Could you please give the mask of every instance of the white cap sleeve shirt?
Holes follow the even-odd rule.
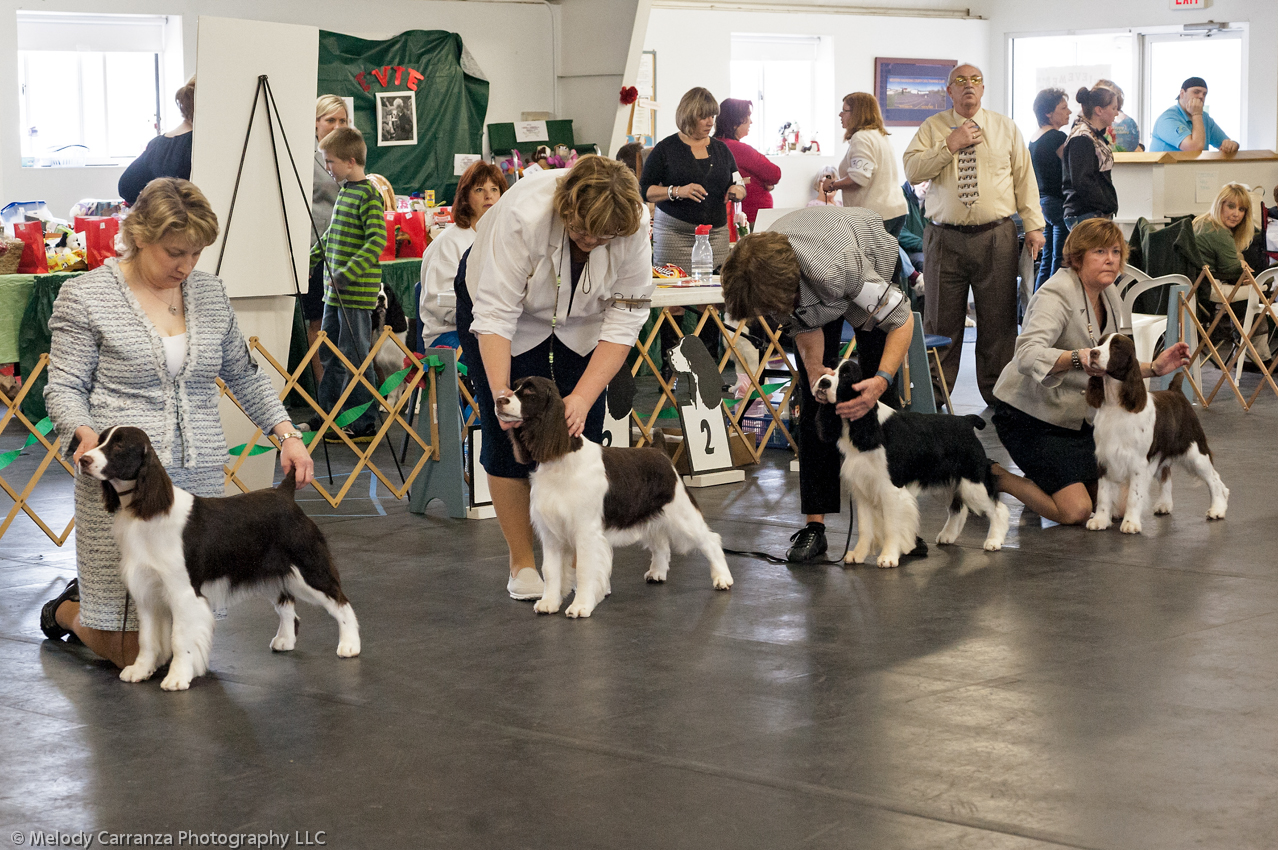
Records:
[[[574,352],[586,357],[602,341],[632,346],[649,313],[613,303],[616,297],[648,298],[653,290],[647,208],[643,208],[640,226],[634,234],[615,238],[593,250],[573,295],[567,232],[563,221],[553,209],[553,196],[559,181],[572,171],[557,169],[522,178],[475,224],[476,237],[467,262],[467,287],[474,305],[471,333],[494,334],[511,340],[511,355],[517,356],[535,348],[553,332]]]

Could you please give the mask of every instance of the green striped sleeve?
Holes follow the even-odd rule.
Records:
[[[343,184],[335,203],[332,220],[324,240],[326,252],[333,279],[326,281],[325,303],[334,305],[338,303],[333,287],[339,288],[345,306],[371,310],[375,305],[381,282],[379,258],[386,244],[386,231],[383,206],[379,194],[369,181],[363,180]]]

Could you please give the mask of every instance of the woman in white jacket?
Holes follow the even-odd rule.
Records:
[[[845,96],[840,117],[848,145],[844,158],[839,164],[836,179],[827,179],[823,191],[842,189],[843,207],[860,207],[872,210],[880,215],[888,232],[895,237],[899,234],[908,210],[901,184],[896,154],[889,142],[877,100],[870,93],[856,92]]]
[[[483,439],[480,461],[487,473],[494,507],[510,552],[508,592],[515,599],[540,599],[544,586],[535,566],[528,477],[532,467],[516,462],[506,430],[513,426],[496,419],[493,400],[511,394],[511,387],[520,377],[541,376],[555,381],[564,400],[566,421],[571,435],[602,441],[605,387],[624,364],[648,315],[647,309],[631,309],[617,299],[648,298],[653,290],[647,213],[634,172],[621,163],[591,154],[581,158],[571,170],[557,169],[523,178],[480,221],[473,246],[463,259],[456,279],[457,327],[480,413]]]
[[[455,307],[440,306],[439,294],[454,292],[454,282],[462,257],[475,241],[475,226],[481,217],[494,206],[508,187],[505,177],[496,165],[478,160],[467,168],[459,180],[453,203],[452,215],[454,222],[429,244],[423,256],[421,272],[421,294],[418,311],[422,339],[426,347],[445,346],[456,348],[459,344],[456,328]]]

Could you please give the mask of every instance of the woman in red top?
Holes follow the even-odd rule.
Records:
[[[752,106],[749,100],[729,98],[721,102],[714,135],[726,144],[735,158],[738,170],[746,181],[746,194],[741,207],[752,226],[759,209],[773,208],[773,200],[770,191],[780,180],[782,170],[751,146],[741,141],[749,132],[752,122],[751,118]]]

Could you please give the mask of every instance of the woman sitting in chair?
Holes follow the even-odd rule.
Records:
[[[1257,235],[1256,215],[1251,196],[1245,185],[1231,182],[1221,188],[1209,212],[1196,217],[1193,221],[1193,230],[1202,260],[1227,294],[1242,274],[1243,256]],[[1264,321],[1251,339],[1259,355],[1267,361],[1271,355],[1268,339],[1269,321]],[[1222,297],[1204,280],[1198,290],[1199,304],[1222,305]],[[1249,286],[1239,288],[1234,295],[1234,309],[1239,318],[1251,290]],[[1232,324],[1226,317],[1218,326],[1222,339],[1227,340],[1232,332]]]
[[[455,308],[440,306],[438,296],[442,293],[453,293],[455,279],[461,259],[475,240],[475,225],[484,214],[495,205],[508,186],[500,168],[494,164],[478,161],[471,164],[460,178],[455,195],[452,213],[454,222],[429,244],[423,256],[418,314],[421,330],[420,336],[426,348],[442,346],[456,348],[460,345],[456,329]]]

